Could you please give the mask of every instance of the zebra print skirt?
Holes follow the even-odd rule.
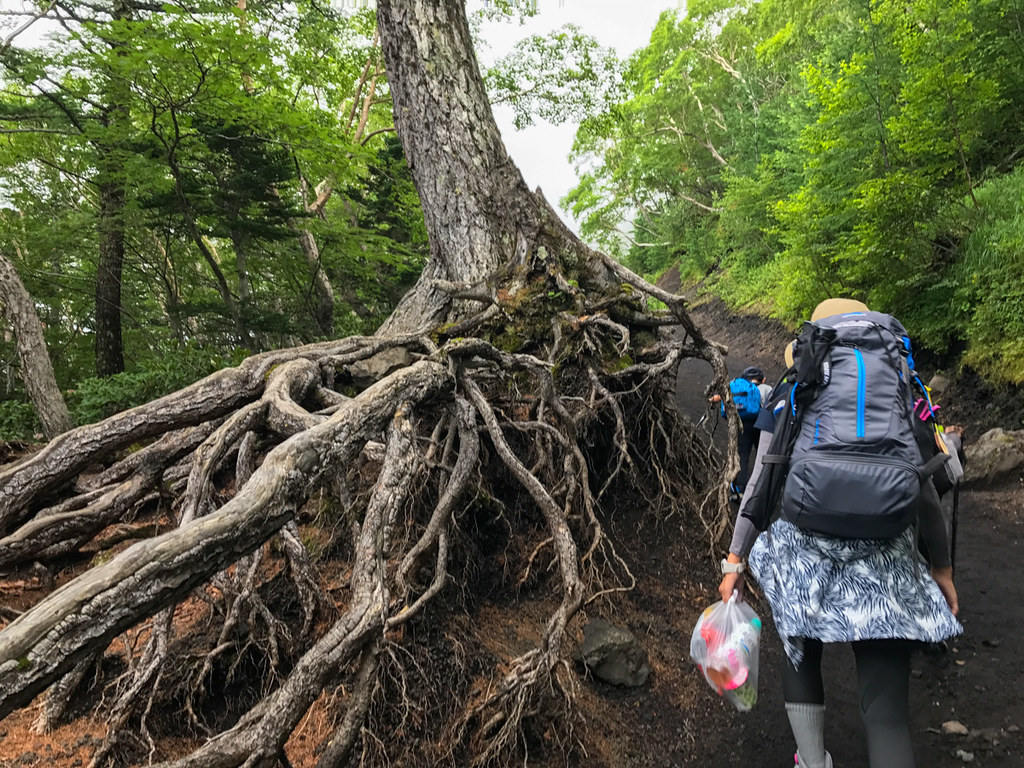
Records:
[[[817,536],[780,519],[759,537],[749,555],[750,570],[769,601],[776,627],[788,657],[797,666],[803,655],[801,638],[811,638],[826,642],[845,642],[861,640],[898,638],[936,643],[961,633],[963,628],[953,615],[936,583],[914,553],[913,531],[909,529],[901,536],[885,540],[859,540]]]

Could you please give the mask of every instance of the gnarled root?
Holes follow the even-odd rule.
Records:
[[[94,756],[94,766],[153,758],[175,767],[271,766],[287,760],[290,739],[314,710],[327,717],[318,736],[320,766],[344,765],[362,751],[372,761],[401,749],[376,735],[390,721],[411,732],[423,728],[427,710],[445,718],[430,758],[479,765],[521,760],[530,723],[553,722],[548,743],[572,751],[576,676],[562,648],[576,613],[636,583],[613,543],[615,517],[605,505],[625,489],[662,521],[682,512],[704,515],[710,533],[719,536],[726,499],[715,461],[674,409],[672,375],[683,357],[700,356],[712,362],[718,389],[726,386],[721,351],[692,328],[682,302],[611,263],[606,269],[669,307],[663,315],[647,312],[641,299],[589,298],[522,240],[509,289],[447,286],[486,307],[435,338],[351,339],[253,358],[161,402],[78,431],[78,439],[55,442],[31,461],[0,472],[0,483],[22,495],[0,503],[0,562],[15,564],[51,551],[66,559],[89,542],[111,542],[109,556],[0,630],[0,717],[52,685],[39,726],[52,727],[75,688],[102,654],[121,656],[123,673],[102,681],[109,740]],[[484,649],[458,623],[460,612],[481,602],[471,575],[487,568],[495,589],[552,605],[534,648]],[[174,528],[126,547],[103,529],[147,513],[141,501],[157,493],[176,521]],[[208,740],[189,756],[171,756],[162,752],[163,707],[189,712],[192,730]],[[406,360],[361,392],[338,393],[362,360],[397,349]],[[446,680],[405,643],[414,636],[453,649]],[[491,526],[504,530],[500,568],[481,548]],[[516,322],[533,329],[514,355],[498,347]],[[670,321],[684,328],[684,338],[659,338],[652,332]],[[556,313],[533,305],[549,293],[563,296]],[[123,459],[116,454],[130,442],[149,439],[151,445]],[[101,460],[111,467],[71,485],[81,471]],[[451,683],[463,697],[423,690]],[[60,497],[43,487],[64,483]]]

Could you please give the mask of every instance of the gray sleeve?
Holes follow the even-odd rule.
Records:
[[[762,470],[762,458],[767,453],[772,437],[772,433],[761,431],[759,439],[757,449],[737,514],[733,536],[729,548],[729,552],[745,558],[754,544],[759,532],[750,519],[742,516]]]
[[[943,433],[943,439],[948,447],[953,460],[955,460],[960,467],[960,473],[962,476],[964,462],[962,458],[964,454],[962,443],[962,438],[960,434],[954,432],[952,433]]]
[[[964,469],[960,460],[960,450],[954,445],[958,445],[958,440],[956,444],[946,443],[950,450],[949,457],[950,470],[953,476],[958,481],[964,476]]]

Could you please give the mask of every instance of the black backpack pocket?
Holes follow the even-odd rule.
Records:
[[[792,463],[782,496],[782,517],[807,531],[833,536],[858,539],[878,539],[896,537],[914,521],[921,482],[920,470],[913,464],[899,457],[844,451],[820,451],[810,450]]]

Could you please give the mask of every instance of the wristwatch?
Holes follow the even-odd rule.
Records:
[[[722,574],[737,573],[743,573],[746,569],[746,564],[742,562],[738,563],[732,563],[727,560],[729,559],[722,559],[721,564]]]

